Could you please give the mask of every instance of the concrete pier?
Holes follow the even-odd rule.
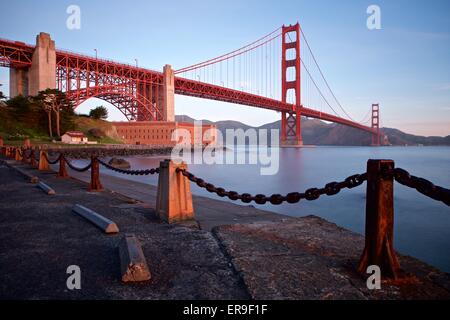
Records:
[[[41,32],[40,34],[36,36],[36,47],[33,53],[31,67],[27,68],[10,68],[10,97],[15,97],[19,95],[28,96],[33,96],[38,94],[38,92],[48,88],[52,89],[56,87],[56,59],[55,42],[53,41],[48,33]]]

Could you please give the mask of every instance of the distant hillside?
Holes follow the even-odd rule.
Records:
[[[302,132],[304,143],[311,145],[328,145],[351,146],[366,146],[371,144],[371,136],[369,133],[353,128],[337,124],[324,122],[316,119],[302,118]],[[413,135],[405,133],[397,129],[386,128],[382,128],[382,132],[387,136],[386,144],[397,145],[446,145],[450,146],[450,136],[444,137],[426,137]],[[224,121],[212,122],[208,120],[201,120],[206,124],[215,124],[220,131],[224,134],[226,129],[234,129],[241,128],[245,130],[253,127],[237,121],[228,120]],[[281,120],[258,127],[266,129],[280,129]],[[195,121],[191,117],[184,115],[176,116],[176,121],[189,122]]]
[[[418,144],[425,145],[446,145],[446,146],[450,145],[450,135],[445,137],[433,136],[427,137],[423,136],[419,136],[405,133],[397,129],[389,128],[383,128],[383,132],[389,137],[389,140],[392,145],[420,145]]]

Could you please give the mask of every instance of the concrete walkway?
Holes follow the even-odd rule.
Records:
[[[196,196],[194,202],[200,224],[205,230],[199,230],[196,226],[170,225],[157,221],[154,210],[155,187],[103,175],[102,182],[105,187],[113,189],[100,193],[87,192],[87,184],[74,178],[58,179],[53,172],[43,173],[15,161],[9,161],[10,167],[0,165],[0,299],[450,299],[450,276],[413,258],[399,255],[400,264],[409,276],[406,280],[398,282],[382,282],[382,290],[369,290],[364,279],[354,271],[364,244],[364,238],[317,217],[289,218],[249,207],[245,207]],[[152,275],[151,281],[138,284],[124,284],[120,282],[120,270],[117,246],[124,233],[134,233],[142,244],[144,253]],[[107,235],[70,210],[77,203],[92,209],[117,223],[121,233]],[[71,265],[79,265],[82,273],[82,289],[70,291],[66,286],[66,268]],[[28,181],[15,168],[39,177],[56,191],[56,195],[50,197]],[[131,199],[127,194],[131,195],[142,202]],[[77,178],[86,180],[86,174]]]
[[[86,184],[74,179],[57,179],[53,173],[39,173],[39,177],[56,191],[56,195],[49,196],[27,181],[18,172],[0,165],[0,299],[245,299],[249,297],[239,277],[234,272],[215,239],[210,232],[162,223],[156,220],[153,209],[144,204],[130,204],[130,199],[112,192],[94,193],[87,192]],[[120,266],[117,246],[124,233],[134,233],[141,242],[153,278],[147,283],[123,285],[120,281]],[[81,204],[116,222],[120,230],[118,234],[106,235],[83,218],[72,212],[73,204]],[[68,290],[66,284],[67,277],[66,270],[71,264],[81,267],[81,290]]]

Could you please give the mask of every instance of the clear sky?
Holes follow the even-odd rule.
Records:
[[[373,102],[380,102],[382,125],[421,135],[450,135],[450,0],[417,1],[397,0],[298,1],[233,0],[221,1],[206,0],[176,1],[126,1],[102,0],[90,1],[70,0],[50,1],[0,0],[2,9],[0,13],[0,37],[34,44],[36,35],[41,31],[49,32],[59,48],[94,55],[97,48],[99,56],[133,64],[137,58],[140,66],[162,71],[163,65],[170,64],[176,69],[217,56],[251,42],[282,25],[299,21],[331,86],[344,106],[355,119],[362,118]],[[189,114],[193,118],[214,120],[235,119],[255,126],[278,120],[280,114],[256,108],[177,96],[176,101],[176,114]],[[381,30],[369,30],[366,25],[367,7],[373,3],[381,8]],[[73,4],[81,7],[81,30],[70,30],[66,27],[67,7]],[[0,67],[0,81],[3,91],[8,92],[9,70]],[[107,103],[92,98],[76,111],[87,112],[93,106]],[[111,120],[123,119],[121,113],[110,106],[109,111]]]

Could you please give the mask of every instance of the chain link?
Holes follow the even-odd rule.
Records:
[[[288,194],[284,196],[279,194],[273,194],[269,196],[262,194],[252,195],[248,193],[244,193],[240,194],[235,191],[228,191],[222,188],[206,182],[185,169],[176,168],[177,172],[180,172],[192,182],[211,193],[215,193],[220,197],[227,197],[232,201],[240,200],[245,203],[254,202],[258,204],[264,204],[268,202],[275,205],[279,205],[285,202],[293,204],[299,202],[303,199],[310,201],[317,200],[323,195],[332,196],[338,194],[342,189],[346,188],[351,189],[359,186],[367,180],[367,173],[353,175],[340,182],[331,182],[327,184],[322,188],[313,188],[307,189],[304,193],[294,192]],[[428,180],[412,175],[407,171],[401,168],[396,168],[382,172],[383,176],[395,179],[398,183],[414,189],[426,196],[450,206],[450,190],[433,184]],[[126,170],[115,167],[99,159],[99,163],[109,169],[123,174],[136,175],[147,175],[159,173],[159,168],[155,168],[142,170]],[[44,151],[43,155],[49,164],[55,164],[62,159],[67,163],[70,168],[76,171],[81,172],[89,170],[92,166],[92,162],[82,168],[74,167],[65,157],[61,152],[58,157],[52,162]],[[18,149],[20,155],[26,159],[30,159],[31,153],[27,156],[25,150]]]
[[[274,205],[278,205],[284,202],[291,203],[297,203],[303,199],[310,201],[317,200],[320,196],[325,195],[331,196],[338,193],[345,188],[354,188],[360,185],[367,180],[367,173],[353,175],[341,182],[333,182],[329,183],[323,188],[313,188],[307,189],[304,193],[294,192],[288,194],[284,196],[280,194],[273,194],[269,196],[262,194],[258,194],[254,196],[248,193],[239,194],[237,191],[228,191],[223,188],[217,187],[210,183],[205,182],[203,179],[197,177],[193,174],[185,169],[177,168],[177,172],[180,172],[192,182],[211,193],[215,193],[220,197],[227,197],[232,201],[240,200],[245,203],[254,202],[258,204],[264,204],[268,202]]]
[[[158,173],[159,173],[159,168],[154,168],[142,170],[126,170],[118,168],[115,167],[99,159],[98,158],[99,163],[109,169],[123,174],[136,175],[152,175]]]
[[[47,153],[44,152],[43,155],[48,163],[54,165],[52,164],[56,164],[59,160],[60,162],[60,158],[63,157],[63,154],[59,154],[59,155],[55,160],[51,161],[48,157]]]
[[[62,155],[63,159],[72,170],[79,172],[84,172],[90,169],[92,165],[92,162],[90,162],[87,166],[80,168],[76,167],[72,164],[71,163],[64,155]]]
[[[401,168],[396,168],[384,173],[391,176],[399,183],[408,187],[415,189],[422,194],[435,200],[440,201],[444,203],[448,206],[450,206],[450,190],[439,186],[434,185],[433,183],[428,180],[412,175],[407,171]]]

